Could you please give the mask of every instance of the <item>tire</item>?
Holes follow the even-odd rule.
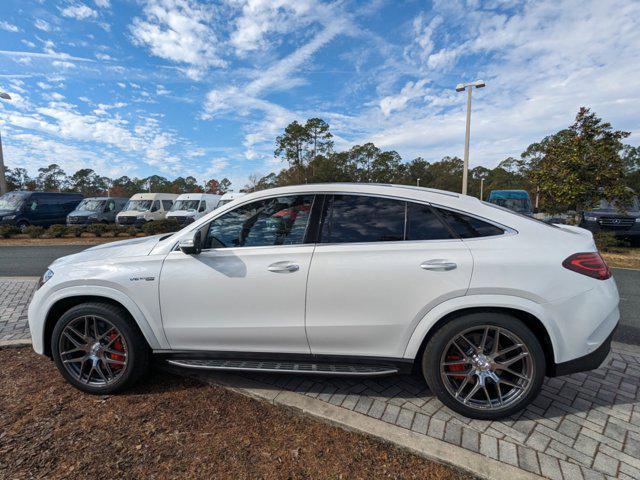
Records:
[[[143,336],[123,309],[113,305],[104,303],[85,303],[73,307],[63,314],[54,327],[51,342],[51,352],[56,366],[64,378],[72,385],[82,391],[93,394],[110,394],[120,392],[134,385],[147,372],[150,360],[150,350]]]
[[[18,222],[16,226],[21,231],[19,232],[24,233],[29,224],[27,221],[23,220],[22,220]]]
[[[522,409],[538,395],[545,375],[546,364],[543,350],[539,341],[530,329],[520,319],[507,314],[495,312],[479,312],[458,317],[439,328],[426,345],[421,361],[423,374],[431,391],[451,410],[470,418],[488,420],[506,417]],[[480,355],[479,348],[484,342],[484,347]],[[498,338],[497,346],[495,340],[496,334]]]

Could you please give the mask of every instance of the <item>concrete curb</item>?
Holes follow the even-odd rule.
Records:
[[[614,341],[612,343],[612,350],[622,353],[640,354],[640,346]]]
[[[437,439],[420,434],[313,398],[290,391],[283,391],[253,380],[230,374],[209,373],[205,374],[190,372],[172,367],[164,366],[167,370],[180,375],[187,375],[209,384],[216,385],[252,398],[275,405],[285,407],[350,431],[361,433],[409,451],[428,459],[466,471],[475,476],[489,480],[533,480],[541,477],[510,465]]]
[[[17,339],[19,340],[0,340],[0,348],[7,347],[17,347],[30,346],[32,345],[31,340]]]

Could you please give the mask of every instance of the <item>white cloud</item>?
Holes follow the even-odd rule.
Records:
[[[292,1],[286,0],[275,0],[271,1],[257,0],[236,0],[229,3],[241,9],[241,13],[236,20],[229,42],[234,46],[239,55],[266,47],[273,40],[274,34],[284,33],[303,26],[320,20],[319,12],[324,7],[318,2],[303,0]]]
[[[98,14],[95,10],[81,3],[75,3],[59,10],[64,17],[73,18],[79,20],[84,20],[90,18],[97,18]]]
[[[379,105],[383,115],[388,116],[392,111],[396,111],[404,109],[408,102],[416,98],[423,97],[426,92],[425,86],[429,80],[423,79],[416,82],[407,82],[400,92],[399,94],[384,97],[380,100]]]
[[[110,0],[94,0],[95,5],[101,8],[109,8],[110,6]]]
[[[210,67],[222,67],[227,63],[219,56],[217,35],[210,24],[214,20],[215,8],[212,4],[200,4],[192,0],[147,0],[143,9],[145,18],[135,18],[130,28],[135,44],[148,47],[153,55],[175,63],[187,65],[185,72],[192,78],[197,79]]]
[[[6,21],[0,21],[0,29],[15,33],[19,32],[20,30],[17,26]]]
[[[51,31],[51,27],[49,23],[47,21],[40,19],[36,19],[34,26],[38,29],[42,31],[47,32]]]
[[[95,55],[98,60],[107,61],[113,61],[114,59],[113,57],[108,54],[98,52]]]

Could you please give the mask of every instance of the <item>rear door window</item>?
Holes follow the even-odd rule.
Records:
[[[429,205],[407,202],[407,215],[406,240],[432,240],[449,239],[454,238],[447,227]]]
[[[328,204],[321,232],[321,243],[350,243],[396,241],[404,241],[406,202],[384,198],[364,196],[338,194],[329,196],[326,200]]]

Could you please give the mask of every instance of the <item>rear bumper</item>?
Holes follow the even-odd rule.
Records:
[[[548,376],[553,376],[551,377],[566,375],[579,372],[597,369],[603,362],[610,352],[612,339],[616,329],[614,329],[601,345],[594,351],[586,355],[566,362],[555,364],[548,370]]]

